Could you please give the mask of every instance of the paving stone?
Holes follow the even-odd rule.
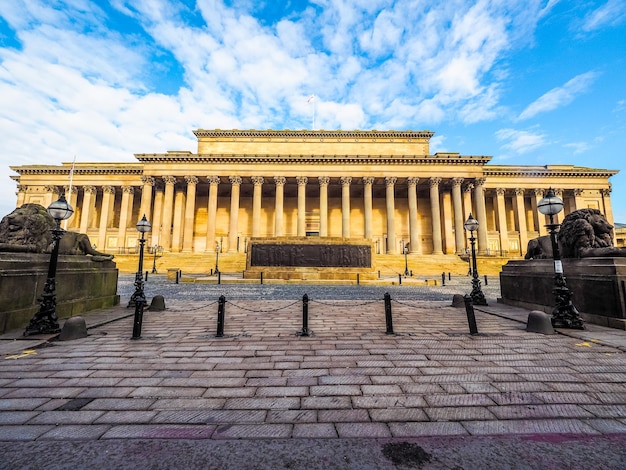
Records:
[[[72,424],[88,424],[92,423],[105,413],[102,411],[45,411],[40,413],[29,421],[29,424],[61,424],[65,425]]]
[[[0,411],[0,425],[17,425],[24,424],[40,413],[36,411]],[[39,423],[42,424],[47,424],[45,423]]]
[[[384,408],[414,408],[427,406],[427,404],[423,397],[418,395],[397,395],[395,396],[374,396],[352,397],[352,401],[354,408],[365,408],[369,409]]]
[[[233,398],[227,400],[224,406],[225,409],[247,409],[251,410],[256,409],[300,409],[300,398],[294,397],[282,398],[276,397],[274,398]]]
[[[350,397],[346,396],[337,396],[315,397],[310,396],[308,397],[303,397],[301,408],[304,409],[314,409],[321,410],[325,409],[327,410],[352,408],[352,403]]]
[[[0,400],[0,411],[32,410],[36,409],[46,403],[50,401],[48,398],[4,398]]]
[[[496,418],[494,414],[490,412],[487,408],[481,407],[472,406],[468,407],[451,407],[429,408],[422,409],[431,421],[457,421],[480,420],[492,420]]]
[[[361,395],[362,391],[360,386],[356,385],[321,385],[310,387],[310,396],[348,396]]]
[[[0,427],[0,441],[31,441],[36,439],[55,427],[52,425],[4,425]]]
[[[594,415],[578,405],[564,404],[536,404],[532,405],[516,405],[492,407],[487,408],[499,419],[506,419],[543,418],[560,418],[564,417],[573,418],[590,418]]]
[[[337,432],[334,425],[330,423],[300,423],[294,425],[292,436],[294,438],[337,438]]]
[[[151,405],[155,402],[155,399],[127,398],[97,398],[92,400],[81,409],[84,410],[103,410],[107,411],[114,410],[145,410],[150,409]]]
[[[202,396],[204,398],[234,398],[253,397],[256,393],[256,387],[235,388],[237,387],[225,388],[218,388],[212,387],[208,388]]]
[[[196,424],[202,423],[211,424],[233,423],[237,424],[244,423],[262,423],[265,419],[267,411],[263,410],[186,410],[161,411],[153,418],[153,423]]]
[[[353,422],[351,423],[338,423],[335,425],[338,434],[340,438],[384,438],[391,437],[391,433],[388,426],[383,423],[373,423]]]
[[[258,387],[257,390],[256,396],[261,397],[279,397],[298,396],[300,397],[308,395],[309,391],[309,387]]]
[[[371,420],[367,409],[320,409],[317,413],[317,418],[318,422],[329,422],[333,423],[346,422],[370,422]]]
[[[130,397],[182,397],[180,396],[189,397],[201,397],[206,392],[206,388],[194,387],[138,387],[130,393]]]
[[[459,423],[449,422],[415,422],[399,423],[389,423],[389,428],[393,437],[399,437],[403,438],[427,436],[441,436],[464,435],[468,434],[467,430]]]
[[[422,408],[382,408],[378,409],[370,409],[369,414],[372,421],[379,422],[396,422],[409,421],[413,422],[420,421],[428,421],[429,419]]]
[[[626,417],[626,404],[604,405],[586,405],[581,405],[581,407],[598,417],[607,418],[622,418]]]
[[[498,421],[469,421],[462,423],[471,435],[480,435],[526,434],[534,434],[538,433],[547,434],[599,434],[599,431],[579,420],[575,419],[563,419],[533,420],[526,419],[522,420]]]
[[[94,421],[94,424],[139,424],[151,422],[156,415],[157,411],[127,410],[121,410],[119,411],[108,411]]]
[[[212,436],[213,439],[252,439],[265,438],[269,439],[290,438],[292,433],[293,424],[264,424],[252,425],[236,424],[232,425],[228,425],[218,426]]]
[[[317,411],[313,410],[269,410],[267,413],[266,422],[271,423],[312,423],[317,421]]]
[[[319,381],[319,385],[354,385],[371,384],[372,382],[371,378],[367,376],[363,375],[341,375],[339,376],[328,375],[324,376],[320,376]]]
[[[439,407],[456,406],[487,406],[496,404],[487,394],[469,394],[447,394],[427,395],[424,397],[428,404],[434,407],[441,406]]]
[[[362,395],[397,395],[401,393],[401,388],[396,385],[361,385]]]
[[[200,425],[160,425],[156,424],[140,425],[127,425],[113,426],[101,436],[101,439],[206,439],[210,438],[214,431],[216,426]]]

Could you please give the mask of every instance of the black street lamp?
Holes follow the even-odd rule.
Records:
[[[553,216],[559,213],[563,208],[563,202],[560,198],[556,196],[552,188],[549,188],[545,196],[537,203],[537,208],[540,213],[549,216],[551,222],[545,226],[549,230],[552,247],[555,273],[554,280],[555,285],[553,290],[556,300],[556,305],[552,313],[551,323],[554,328],[558,328],[585,329],[582,318],[571,300],[572,294],[566,284],[566,280],[563,274],[563,270],[558,241],[558,231],[560,224],[554,223]]]
[[[403,251],[405,259],[405,268],[404,275],[405,277],[409,275],[408,264],[408,254],[409,250],[407,246],[403,244]]]
[[[478,274],[475,247],[476,238],[474,236],[474,231],[478,230],[479,222],[470,214],[464,225],[465,230],[470,232],[471,255],[472,267],[472,289],[470,296],[474,305],[488,305],[485,297],[481,289],[481,285]]]
[[[51,229],[53,242],[47,278],[43,292],[39,310],[31,320],[28,326],[24,332],[24,336],[39,334],[54,334],[60,331],[56,309],[56,296],[55,279],[57,267],[60,240],[65,232],[60,225],[61,221],[67,219],[72,216],[74,210],[66,200],[63,193],[57,201],[53,202],[47,209],[48,213],[56,221],[56,227]]]
[[[154,274],[156,274],[157,273],[156,262],[157,257],[158,245],[154,245],[153,250],[153,264],[151,273]]]
[[[140,245],[140,249],[138,267],[134,284],[136,289],[132,295],[128,306],[135,305],[135,311],[133,327],[132,339],[137,339],[141,337],[141,332],[144,306],[147,302],[144,291],[143,270],[144,245],[146,241],[144,237],[144,233],[151,231],[151,225],[144,214],[141,220],[137,222],[136,226],[137,230],[141,233],[141,237],[139,241]]]
[[[216,276],[219,272],[218,264],[219,262],[219,258],[220,246],[218,242],[216,242],[215,249],[216,257],[215,272]]]

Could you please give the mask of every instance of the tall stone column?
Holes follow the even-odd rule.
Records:
[[[444,254],[451,254],[455,253],[455,249],[453,241],[453,223],[454,219],[451,196],[451,192],[446,188],[442,188],[440,184],[440,204],[442,228],[442,246]]]
[[[87,185],[83,187],[83,198],[81,214],[81,219],[80,224],[79,233],[87,233],[87,231],[90,227],[90,223],[93,216],[95,210],[96,190],[95,186]]]
[[[398,250],[396,245],[395,224],[395,184],[398,178],[394,177],[385,177],[386,191],[386,211],[387,233],[387,254],[397,254]]]
[[[519,255],[524,255],[528,241],[528,228],[526,218],[526,214],[524,198],[524,188],[515,188],[515,197],[513,201],[515,215],[518,228],[520,244],[519,251]]]
[[[563,221],[565,215],[565,204],[564,206],[564,210],[556,214],[555,213],[554,219],[555,223],[561,224]],[[563,190],[561,189],[554,189],[554,194],[562,200],[563,200]]]
[[[318,180],[320,188],[320,237],[328,237],[328,187],[330,180],[330,178],[326,176],[320,176]]]
[[[165,183],[165,189],[163,207],[161,241],[161,245],[165,251],[170,251],[172,243],[172,221],[174,205],[174,186],[176,182],[176,178],[172,176],[163,176],[162,178]]]
[[[582,200],[582,196],[584,192],[584,190],[580,188],[577,188],[573,190],[573,205],[574,203],[573,211],[584,208],[584,204]]]
[[[486,206],[485,200],[484,189],[485,178],[479,178],[475,180],[474,198],[477,212],[475,216],[479,223],[478,232],[478,253],[483,255],[487,253],[488,246]]]
[[[464,221],[466,220],[464,217],[462,195],[461,190],[464,179],[462,178],[452,178],[452,198],[454,217],[455,247],[455,254],[465,253],[465,238]]]
[[[118,247],[126,247],[126,242],[127,228],[132,211],[134,188],[133,186],[122,186],[122,196],[120,210],[120,220],[118,230]]]
[[[143,184],[142,189],[139,215],[140,219],[144,215],[153,223],[154,221],[150,214],[151,210],[153,186],[155,185],[155,180],[152,176],[145,176],[140,177]],[[155,228],[153,225],[153,231]]]
[[[216,221],[218,197],[218,188],[220,181],[220,176],[209,176],[207,177],[209,184],[209,192],[207,212],[207,231],[205,251],[210,252],[215,252],[216,238]]]
[[[509,248],[508,235],[508,230],[506,216],[506,209],[505,194],[506,192],[504,188],[496,188],[496,211],[498,223],[498,227],[500,243],[500,250],[503,251],[508,252]]]
[[[472,193],[474,189],[474,183],[468,183],[463,189],[463,206],[464,212],[463,219],[464,221],[468,219],[470,214],[476,213],[475,212],[472,207]],[[465,235],[465,251],[467,252],[470,244],[469,239],[471,234],[463,228]]]
[[[432,254],[443,254],[442,234],[441,227],[441,217],[439,197],[439,185],[442,179],[438,177],[432,177],[429,179],[430,191],[430,201],[432,225],[432,235],[433,249]]]
[[[99,251],[103,251],[107,249],[106,240],[107,228],[108,228],[110,217],[113,211],[113,206],[115,195],[115,187],[108,185],[102,187],[103,193],[100,217],[98,239],[97,245]]]
[[[298,188],[298,197],[297,220],[297,236],[302,237],[306,236],[306,185],[308,181],[308,177],[303,176],[295,178],[297,182]]]
[[[77,208],[78,190],[75,185],[70,188],[69,186],[64,186],[64,191],[66,196],[66,200],[75,211]],[[79,221],[76,213],[71,217],[63,222],[63,228],[66,229],[79,226]]]
[[[284,236],[284,221],[283,223],[284,215],[284,186],[286,183],[286,177],[274,177],[276,195],[275,200],[275,225],[274,234],[276,237],[280,237]]]
[[[186,198],[185,188],[179,183],[174,186],[175,193],[174,200],[174,209],[172,219],[172,231],[171,252],[180,252],[182,247],[182,237],[184,225],[184,210]]]
[[[410,253],[415,254],[419,254],[421,251],[418,221],[417,185],[419,181],[419,177],[410,177],[407,179],[408,191],[409,227],[410,249]]]
[[[603,212],[608,222],[612,225],[614,225],[614,219],[610,197],[612,191],[612,187],[609,182],[609,187],[601,189],[600,192],[602,196],[602,202]],[[615,246],[615,233],[613,230],[613,243]]]
[[[362,181],[364,185],[364,238],[370,240],[372,239],[372,228],[373,206],[372,193],[374,178],[372,177],[364,177]]]
[[[24,204],[25,198],[25,193],[27,189],[27,185],[19,185],[18,183],[17,188],[17,202],[16,207],[20,207]]]
[[[537,208],[539,201],[543,198],[544,190],[540,188],[537,188],[532,191],[534,196],[531,201],[532,203],[532,209],[534,225],[535,229],[539,232],[539,236],[544,236],[548,234],[546,226],[547,222],[547,217],[539,212]]]
[[[256,176],[251,178],[253,185],[253,201],[252,224],[252,237],[260,237],[261,230],[260,229],[261,216],[262,202],[262,186],[264,182],[264,177]]]
[[[238,176],[232,176],[228,178],[231,183],[231,199],[230,212],[229,235],[228,239],[229,241],[228,252],[237,252],[238,223],[238,219],[240,203],[240,187],[242,183],[242,178]]]
[[[340,177],[340,181],[342,186],[342,238],[350,238],[350,186],[352,178],[348,176]]]
[[[182,252],[192,252],[193,250],[194,233],[195,213],[195,204],[197,184],[199,180],[196,176],[184,176],[187,183],[187,189],[184,221],[183,244]]]

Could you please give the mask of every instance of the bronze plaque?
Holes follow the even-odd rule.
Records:
[[[316,267],[371,268],[371,247],[367,245],[315,244],[263,244],[251,244],[250,266]]]

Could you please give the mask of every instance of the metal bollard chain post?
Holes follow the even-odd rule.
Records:
[[[475,316],[472,299],[470,295],[464,295],[464,299],[466,311],[471,336],[472,335],[477,335],[478,331]]]
[[[391,298],[389,293],[385,293],[384,296],[385,319],[386,321],[386,334],[394,334],[393,328],[392,313],[391,302]]]
[[[298,336],[310,336],[310,332],[308,326],[308,305],[309,299],[307,294],[304,294],[302,301],[303,312],[302,319],[302,330],[297,333]]]
[[[225,306],[225,297],[226,296],[222,295],[219,297],[218,304],[217,327],[216,333],[216,337],[223,337],[224,333],[224,328]]]

